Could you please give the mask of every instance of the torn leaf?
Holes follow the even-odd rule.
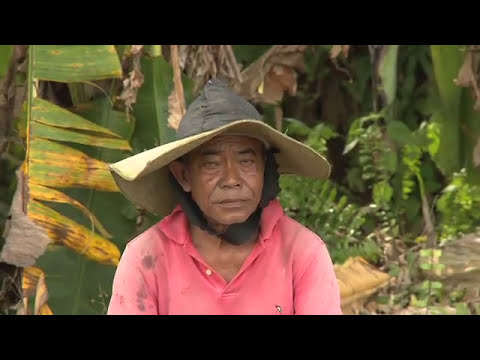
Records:
[[[11,218],[5,229],[5,235],[6,241],[0,253],[0,261],[20,267],[24,267],[34,265],[38,257],[44,253],[50,240],[45,229],[34,223],[23,211],[23,203],[29,200],[24,198],[25,194],[23,194],[24,184],[23,175],[20,175],[22,170],[17,170],[18,185],[15,193],[13,199],[10,212]]]

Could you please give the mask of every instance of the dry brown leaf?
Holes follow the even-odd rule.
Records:
[[[168,98],[168,109],[169,113],[168,122],[168,126],[176,130],[178,130],[178,128],[184,114],[177,99],[176,93],[174,88]]]
[[[119,99],[124,101],[128,111],[132,111],[132,105],[136,102],[138,89],[143,85],[144,79],[144,75],[140,71],[140,62],[134,59],[134,66],[133,70],[129,72],[129,77],[123,80],[123,90],[119,98]]]
[[[350,47],[350,45],[343,45],[342,53],[345,58],[348,58]]]
[[[344,45],[333,45],[330,51],[330,58],[332,59],[337,58],[340,53],[342,52],[343,46]]]
[[[171,61],[173,69],[174,79],[174,88],[168,99],[169,116],[167,125],[177,130],[181,120],[186,112],[186,105],[184,96],[183,85],[181,78],[181,71],[179,62],[178,45],[171,45]]]
[[[362,306],[365,301],[373,294],[391,281],[391,277],[387,274],[377,269],[361,257],[350,258],[342,265],[335,265],[335,271],[341,294],[341,305],[343,311],[349,313]]]
[[[241,95],[252,101],[273,104],[278,104],[282,99],[285,92],[295,96],[297,84],[297,71],[304,71],[303,54],[308,45],[275,45],[261,57],[253,63],[241,73],[242,82],[234,82],[234,89]]]
[[[475,167],[476,167],[480,166],[480,138],[478,139],[473,151],[473,162]]]
[[[476,100],[474,107],[475,110],[480,110],[480,94],[479,85],[480,77],[478,72],[480,65],[480,45],[473,45],[469,47],[469,48],[465,56],[464,62],[455,81],[456,85],[463,87],[471,87],[474,93]]]
[[[192,79],[195,83],[194,91],[196,92],[200,89],[213,77],[217,77],[229,82],[241,82],[242,78],[240,71],[240,67],[237,62],[231,45],[179,45],[179,61],[180,67],[186,71],[188,77]]]
[[[17,170],[18,185],[13,198],[10,212],[11,218],[5,228],[4,237],[7,238],[0,254],[0,261],[20,267],[24,267],[33,265],[38,257],[44,253],[50,240],[45,229],[35,224],[23,211],[24,182],[23,175],[20,176],[22,170]]]
[[[473,59],[472,51],[468,51],[465,57],[464,61],[457,77],[454,81],[455,81],[456,85],[463,87],[469,87],[475,80],[475,75],[473,69],[472,63]]]
[[[135,55],[139,53],[142,49],[144,45],[132,45],[131,49],[131,53]]]
[[[48,299],[48,293],[47,288],[45,282],[45,275],[42,273],[38,281],[36,289],[34,315],[36,315],[40,314],[40,309],[44,306]]]

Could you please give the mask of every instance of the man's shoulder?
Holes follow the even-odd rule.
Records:
[[[325,246],[325,244],[321,237],[316,233],[291,217],[284,213],[280,220],[279,219],[278,228],[281,233],[281,237],[283,241],[302,246],[303,247],[312,247]]]
[[[163,220],[157,222],[142,232],[132,239],[127,243],[127,247],[132,248],[140,248],[146,245],[157,241],[162,238],[160,229],[160,225]]]
[[[141,248],[154,246],[161,247],[169,246],[173,244],[183,244],[189,231],[182,212],[176,210],[147,229],[131,240],[127,245],[129,247]]]

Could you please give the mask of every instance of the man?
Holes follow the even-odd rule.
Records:
[[[326,246],[318,236],[283,213],[282,208],[276,197],[280,189],[278,183],[279,173],[290,173],[321,179],[329,177],[330,165],[323,157],[308,147],[263,123],[260,115],[250,103],[234,93],[222,82],[213,78],[205,87],[203,93],[190,105],[177,132],[178,140],[141,153],[111,165],[113,177],[126,197],[139,206],[166,217],[127,245],[116,272],[108,314],[341,314],[339,288]]]

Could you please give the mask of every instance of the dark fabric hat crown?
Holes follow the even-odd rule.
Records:
[[[190,104],[185,115],[180,123],[177,133],[177,140],[212,130],[237,120],[249,119],[262,121],[262,117],[252,104],[232,91],[223,81],[213,77],[205,86],[202,94]]]

